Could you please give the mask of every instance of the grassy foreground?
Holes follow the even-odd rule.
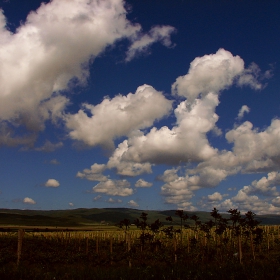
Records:
[[[280,279],[280,268],[278,260],[263,259],[258,261],[241,264],[233,260],[221,263],[216,262],[191,262],[187,263],[183,262],[174,263],[170,265],[163,264],[134,266],[130,267],[126,266],[106,266],[98,267],[87,264],[36,264],[27,264],[24,262],[18,267],[11,263],[0,267],[0,279],[28,279],[32,280],[75,279],[79,279],[83,280],[90,279],[132,279],[148,279],[193,279],[237,279],[244,280],[248,279],[261,280],[275,280]]]
[[[227,243],[220,240],[218,246],[213,239],[207,246],[201,236],[197,236],[198,242],[193,241],[188,244],[186,238],[188,232],[185,232],[182,245],[180,243],[180,238],[172,239],[159,236],[162,243],[146,242],[143,247],[139,241],[140,231],[130,231],[131,243],[125,240],[125,232],[94,232],[35,233],[26,233],[23,239],[20,261],[17,266],[17,254],[18,238],[17,233],[7,233],[0,235],[0,279],[38,279],[42,280],[65,279],[164,279],[260,279],[280,279],[280,245],[275,235],[274,242],[270,241],[268,250],[267,241],[263,241],[263,246],[256,248],[255,260],[250,251],[250,244],[244,239],[242,244],[243,254],[242,264],[236,255],[237,245],[234,239]],[[174,239],[178,242],[175,247]]]
[[[170,225],[164,225],[157,219],[151,224],[148,219],[148,214],[143,212],[132,224],[128,218],[120,221],[117,228],[100,231],[60,230],[56,228],[44,232],[42,228],[34,230],[19,228],[18,232],[12,230],[0,232],[0,279],[38,279],[42,280],[57,279],[160,279],[250,279],[254,280],[261,279],[280,279],[280,226],[259,226],[260,222],[255,219],[255,214],[249,211],[242,216],[237,209],[229,209],[229,218],[224,218],[215,207],[210,214],[212,218],[208,221],[202,222],[197,215],[188,216],[183,210],[177,210],[175,214],[179,219],[179,224],[170,216],[165,219]]]

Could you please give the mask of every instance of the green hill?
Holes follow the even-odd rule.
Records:
[[[67,210],[52,210],[48,211],[34,210],[1,209],[0,210],[0,226],[18,226],[63,227],[76,227],[95,226],[103,224],[110,225],[115,225],[123,219],[129,219],[131,223],[137,218],[139,218],[142,212],[148,213],[148,222],[152,222],[158,219],[164,224],[170,224],[166,221],[166,217],[172,216],[174,223],[179,223],[179,219],[175,214],[175,210],[155,211],[146,211],[124,208],[102,208],[104,209],[93,208],[89,209],[83,208]],[[256,218],[260,220],[262,225],[280,225],[280,215],[261,215]],[[211,219],[210,212],[185,212],[190,216],[196,214],[203,223]],[[227,213],[222,215],[226,218],[230,217]]]

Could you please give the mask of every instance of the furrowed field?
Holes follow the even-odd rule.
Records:
[[[230,216],[226,219],[214,208],[211,214],[212,219],[206,222],[201,222],[198,216],[194,215],[190,217],[181,210],[177,210],[175,214],[179,219],[179,224],[174,224],[172,217],[165,218],[170,224],[164,225],[158,220],[148,224],[147,213],[142,213],[140,217],[131,223],[128,219],[124,219],[115,227],[104,227],[97,231],[84,231],[65,229],[63,231],[55,228],[26,228],[12,229],[2,228],[0,234],[0,279],[280,279],[280,226],[262,226],[255,218],[254,213],[249,211],[243,216],[235,209],[228,211]]]

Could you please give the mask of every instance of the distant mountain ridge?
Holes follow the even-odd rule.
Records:
[[[140,217],[141,213],[144,212],[148,214],[148,222],[153,222],[158,219],[164,224],[170,224],[166,221],[166,217],[172,216],[174,223],[179,223],[179,219],[175,214],[175,210],[165,210],[161,211],[153,210],[140,210],[128,208],[77,208],[79,209],[61,210],[29,210],[7,209],[0,209],[0,226],[34,226],[78,227],[88,226],[102,224],[115,225],[123,219],[129,219],[132,224],[135,219]],[[256,218],[261,221],[261,225],[280,225],[280,215],[257,215]],[[211,219],[210,212],[191,212],[185,211],[190,216],[197,215],[203,223]],[[222,214],[226,219],[230,216],[227,214]],[[190,225],[191,221],[189,221]]]

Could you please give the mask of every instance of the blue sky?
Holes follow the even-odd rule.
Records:
[[[279,1],[205,1],[167,0],[161,1],[79,0],[28,1],[2,0],[0,19],[0,84],[0,208],[39,209],[57,209],[119,207],[129,207],[141,209],[160,209],[211,210],[214,206],[224,212],[233,207],[245,211],[251,210],[258,214],[271,213],[280,214],[280,118],[280,70],[280,38]]]

